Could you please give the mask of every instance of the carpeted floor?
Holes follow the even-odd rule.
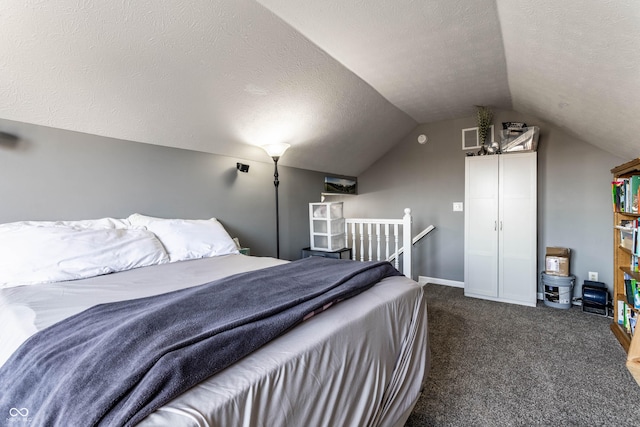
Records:
[[[428,303],[429,335],[432,363],[424,392],[407,423],[406,427],[446,426],[640,426],[640,388],[625,367],[626,354],[609,329],[611,318],[584,313],[576,305],[568,310],[546,307],[541,302],[534,308],[464,297],[463,289],[427,284],[425,288]]]

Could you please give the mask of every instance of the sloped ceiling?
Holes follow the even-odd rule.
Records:
[[[356,176],[421,123],[474,115],[475,104],[514,109],[560,126],[583,139],[625,159],[640,156],[640,143],[635,138],[640,108],[640,4],[633,0],[539,0],[532,2],[525,0],[295,0],[149,0],[104,2],[75,0],[3,0],[0,4],[0,118],[159,145],[179,147],[259,161],[270,161],[257,145],[286,141],[293,146],[280,161],[283,165]]]

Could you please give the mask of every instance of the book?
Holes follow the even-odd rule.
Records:
[[[617,300],[617,321],[619,325],[624,326],[625,306],[625,302],[621,300]]]
[[[630,209],[629,212],[634,213],[639,213],[638,206],[638,196],[640,188],[640,175],[634,175],[629,178],[629,205]]]
[[[634,304],[634,291],[637,287],[636,279],[629,275],[624,272],[624,285],[625,301],[628,305],[633,306]]]
[[[636,282],[634,297],[634,307],[637,311],[638,310],[640,309],[640,287]]]
[[[631,328],[629,322],[629,320],[631,312],[630,305],[629,307],[626,303],[625,305],[624,322],[624,327],[628,334],[629,333],[630,335],[631,331]]]
[[[626,179],[622,179],[621,192],[621,212],[627,212],[626,194],[627,182],[629,181]]]

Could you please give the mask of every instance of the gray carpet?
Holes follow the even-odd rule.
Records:
[[[427,284],[425,288],[427,299],[432,366],[422,395],[407,423],[406,427],[444,426],[640,426],[640,389],[625,367],[626,354],[609,329],[611,318],[584,313],[576,306],[566,310],[543,306],[541,302],[534,308],[464,297],[463,289]]]

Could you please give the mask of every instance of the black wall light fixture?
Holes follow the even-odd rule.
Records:
[[[6,132],[0,131],[0,137],[1,139],[12,140],[17,140],[18,138],[18,136],[14,134]]]
[[[244,164],[239,162],[237,162],[237,170],[239,170],[241,172],[248,173],[249,171],[249,166],[248,164]]]
[[[19,141],[20,138],[16,135],[11,133],[0,131],[0,146],[8,146],[8,147],[17,145]]]

